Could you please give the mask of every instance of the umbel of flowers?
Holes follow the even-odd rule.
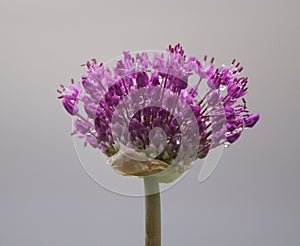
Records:
[[[247,90],[248,78],[240,75],[244,68],[234,59],[229,66],[214,67],[214,57],[208,60],[206,55],[202,61],[193,56],[187,57],[181,45],[177,43],[175,47],[168,46],[167,52],[155,53],[150,60],[146,52],[140,53],[133,56],[127,51],[123,51],[123,59],[118,60],[113,70],[108,68],[102,63],[97,63],[95,59],[86,63],[87,72],[76,85],[72,79],[72,84],[67,87],[61,84],[60,97],[63,105],[68,113],[76,117],[73,133],[84,139],[84,143],[98,149],[110,158],[110,162],[115,169],[124,175],[147,176],[164,170],[173,164],[181,174],[195,158],[203,158],[208,154],[209,150],[223,144],[227,146],[238,139],[245,128],[253,127],[259,119],[259,114],[250,114],[247,108],[245,97]],[[206,83],[208,88],[205,95],[201,98],[198,97],[199,88],[201,83]],[[190,76],[198,76],[197,83],[192,86],[188,84]],[[185,153],[190,152],[177,158],[182,146]],[[137,153],[143,155],[142,160],[148,162],[141,162],[140,158],[136,157]],[[180,102],[186,106],[180,110],[177,106]],[[136,156],[129,155],[130,150],[135,150]],[[152,100],[157,104],[152,103],[145,106],[145,102]],[[193,111],[192,120],[186,115]],[[193,132],[188,134],[187,129],[193,128]],[[117,108],[122,104],[122,110]],[[163,132],[156,130],[161,128]],[[78,106],[81,102],[83,107]],[[83,108],[82,112],[78,108]]]

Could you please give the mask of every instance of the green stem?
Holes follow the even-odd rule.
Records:
[[[145,177],[144,179],[145,197],[145,246],[161,246],[161,217],[160,200],[160,196],[159,183],[155,177]]]

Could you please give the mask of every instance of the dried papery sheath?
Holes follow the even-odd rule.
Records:
[[[119,173],[126,176],[136,176],[141,177],[152,176],[156,176],[158,181],[161,183],[167,183],[172,182],[182,175],[191,165],[191,163],[185,163],[185,165],[170,165],[162,161],[157,159],[149,158],[145,155],[143,155],[134,151],[125,153],[119,150],[116,154],[109,158],[108,163]]]

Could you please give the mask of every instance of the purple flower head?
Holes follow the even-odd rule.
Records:
[[[248,77],[239,76],[243,69],[235,60],[228,66],[215,67],[214,58],[210,59],[205,55],[203,60],[199,60],[195,57],[188,57],[179,43],[175,47],[169,46],[166,52],[157,52],[151,55],[145,52],[133,55],[127,51],[123,51],[123,59],[119,59],[112,69],[94,59],[85,64],[87,70],[76,87],[73,81],[70,87],[61,86],[63,90],[58,90],[64,106],[68,113],[76,117],[73,133],[84,139],[86,144],[99,149],[109,157],[115,156],[121,153],[133,159],[139,161],[149,159],[159,161],[155,168],[150,165],[139,170],[139,175],[144,174],[148,169],[154,172],[166,165],[176,165],[180,167],[190,163],[197,158],[203,158],[208,154],[210,149],[235,142],[242,134],[245,128],[253,127],[259,119],[259,114],[249,114],[244,96],[247,92]],[[199,89],[204,82],[207,86],[207,91],[200,93]],[[197,83],[191,84],[191,76],[198,78]],[[133,173],[129,163],[126,169]],[[77,106],[82,102],[82,107]],[[201,93],[205,96],[199,97]]]

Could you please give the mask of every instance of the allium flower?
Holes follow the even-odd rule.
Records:
[[[118,172],[124,175],[144,177],[146,198],[146,245],[160,245],[160,226],[159,193],[158,182],[172,182],[188,169],[195,159],[206,157],[210,149],[223,145],[228,146],[238,140],[245,128],[253,127],[259,119],[259,114],[250,114],[247,108],[245,97],[247,90],[248,77],[241,76],[243,67],[234,59],[229,66],[214,67],[214,57],[210,59],[205,55],[203,60],[186,56],[181,44],[177,44],[175,47],[169,46],[166,52],[157,52],[150,58],[147,52],[138,53],[134,56],[127,51],[123,51],[123,59],[118,60],[112,70],[94,59],[85,64],[87,72],[75,86],[73,79],[70,87],[61,86],[63,90],[58,90],[64,106],[68,113],[75,117],[73,134],[84,139],[84,145],[88,144],[104,153],[109,159],[108,163]],[[204,83],[207,88],[203,96],[199,98],[200,86]],[[190,83],[192,77],[198,79],[194,85]]]
[[[85,143],[100,150],[110,158],[110,163],[120,172],[125,175],[147,176],[164,170],[171,165],[181,174],[195,158],[203,158],[208,154],[209,150],[223,144],[227,146],[237,140],[245,128],[254,126],[259,118],[259,114],[249,114],[244,97],[247,92],[248,77],[239,76],[243,69],[235,59],[229,66],[214,67],[214,57],[208,62],[207,55],[202,62],[195,57],[187,57],[181,45],[177,43],[175,47],[168,46],[167,53],[155,53],[150,60],[147,53],[139,53],[134,57],[127,51],[123,51],[124,58],[119,60],[112,71],[102,63],[98,64],[94,59],[86,63],[87,72],[75,87],[73,79],[70,87],[61,86],[64,90],[59,92],[65,109],[72,115],[78,118],[74,124],[74,134],[85,139]],[[204,97],[198,98],[199,87],[200,83],[207,83],[208,89]],[[193,75],[198,77],[198,83],[192,86],[188,85],[189,78]],[[83,103],[84,112],[79,112],[78,103]],[[140,163],[142,159],[148,165],[135,165],[134,160]],[[186,153],[175,160],[180,153],[181,146]],[[193,122],[189,122],[191,117],[190,112],[193,112]],[[186,129],[196,127],[192,132]],[[129,154],[133,149],[135,154]],[[157,132],[158,128],[164,131]],[[177,106],[181,103],[186,105]],[[124,158],[124,153],[128,158]]]

